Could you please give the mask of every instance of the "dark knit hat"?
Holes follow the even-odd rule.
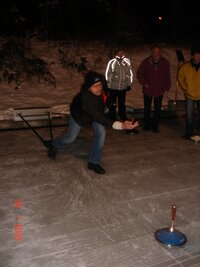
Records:
[[[98,74],[100,73],[94,72],[89,72],[90,73],[87,73],[86,77],[85,75],[84,89],[88,89],[93,85],[98,82],[103,82],[102,75]]]
[[[196,53],[200,54],[200,47],[192,47],[191,50],[191,54],[192,56]]]

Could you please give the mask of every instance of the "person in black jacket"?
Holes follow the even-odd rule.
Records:
[[[138,124],[136,121],[133,125],[130,121],[121,122],[117,121],[114,122],[110,119],[105,116],[104,111],[104,101],[102,93],[103,91],[103,82],[102,75],[95,72],[90,72],[85,76],[85,81],[80,92],[75,96],[71,104],[70,109],[70,114],[69,127],[67,132],[61,137],[55,139],[53,143],[50,147],[48,153],[48,157],[55,159],[57,149],[59,149],[65,144],[70,143],[74,141],[78,135],[82,127],[92,127],[94,131],[94,135],[91,152],[89,158],[88,169],[92,170],[99,174],[104,174],[105,171],[99,164],[101,160],[105,137],[105,127],[111,127],[116,130],[125,129],[132,129],[138,126]]]

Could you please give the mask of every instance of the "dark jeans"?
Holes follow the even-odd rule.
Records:
[[[94,135],[91,152],[89,158],[89,162],[96,164],[100,163],[101,158],[104,145],[105,136],[106,132],[104,126],[96,122],[93,122],[92,127],[94,131]],[[59,149],[60,149],[66,144],[72,143],[77,137],[81,129],[81,126],[76,123],[74,119],[73,119],[71,115],[70,118],[68,130],[64,135],[54,140],[54,146]]]
[[[126,100],[126,90],[118,90],[110,89],[108,90],[109,94],[109,106],[108,104],[109,110],[109,116],[111,119],[116,120],[116,111],[117,99],[118,101],[118,111],[120,120],[125,121],[127,119],[126,112],[125,102]]]
[[[186,98],[186,137],[190,137],[189,138],[194,135],[194,130],[196,129],[198,132],[200,129],[200,100],[193,100],[187,97]],[[195,122],[194,111],[195,106],[196,105],[197,115],[197,119]]]
[[[144,127],[148,129],[149,129],[152,127],[154,129],[158,129],[159,127],[160,118],[162,102],[163,96],[156,97],[152,97],[144,95]],[[154,112],[152,122],[151,119],[151,113],[152,99],[154,99]]]

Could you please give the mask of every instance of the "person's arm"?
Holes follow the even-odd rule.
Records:
[[[99,106],[99,102],[94,100],[92,103],[90,99],[90,101],[86,101],[89,99],[85,99],[84,103],[81,105],[83,105],[83,109],[90,115],[93,121],[103,125],[106,126],[111,127],[116,130],[130,129],[134,129],[135,128],[139,125],[138,122],[132,123],[132,121],[127,121],[123,122],[117,121],[114,122],[110,119],[106,117],[104,113]]]
[[[182,66],[181,67],[178,73],[178,81],[181,87],[184,91],[187,91],[188,86],[187,83],[184,69],[185,69],[184,65]]]
[[[168,61],[169,60],[166,60],[166,64],[165,77],[165,90],[168,91],[169,91],[169,90],[171,86],[171,78],[170,69],[170,65]]]
[[[133,74],[131,66],[131,64],[129,68],[130,68],[130,84],[134,83],[133,82]]]
[[[112,72],[112,68],[115,61],[115,59],[113,59],[109,61],[107,65],[107,67],[105,73],[105,77],[107,82],[110,82],[111,80]]]
[[[128,87],[131,87],[131,85],[133,82],[133,74],[131,66],[131,63],[129,59],[128,58],[124,58],[124,60],[127,66],[126,69],[127,80],[129,81],[127,81]],[[129,89],[131,88],[126,88]]]
[[[144,60],[140,65],[138,68],[137,72],[136,73],[137,79],[142,86],[145,87],[147,85],[146,78],[146,60]]]
[[[129,78],[128,83],[128,87],[131,87],[131,85],[133,82],[133,73],[131,67],[131,65],[129,65],[128,68],[128,80]]]
[[[105,115],[100,105],[99,100],[97,97],[93,97],[92,99],[90,98],[85,98],[82,102],[82,106],[85,112],[91,117],[93,121],[101,124],[105,126],[111,127],[113,123],[113,121],[105,116]]]

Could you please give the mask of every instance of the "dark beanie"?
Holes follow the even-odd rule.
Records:
[[[103,82],[102,75],[98,74],[100,73],[94,72],[89,72],[90,73],[87,73],[86,77],[85,75],[84,89],[88,89],[93,85],[98,82]]]
[[[192,47],[191,50],[191,54],[192,56],[196,53],[200,54],[200,48],[198,47]]]

